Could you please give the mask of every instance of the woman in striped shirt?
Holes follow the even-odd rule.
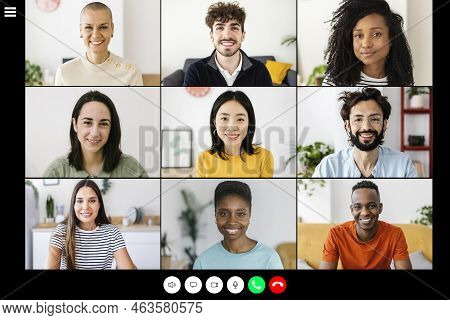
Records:
[[[344,0],[341,5],[333,15],[331,22],[332,31],[325,54],[328,66],[322,86],[414,86],[412,57],[408,43],[403,30],[403,17],[391,11],[388,3],[383,0],[370,1],[352,0]]]
[[[136,268],[129,255],[122,235],[116,226],[112,225],[107,217],[100,190],[96,183],[91,180],[82,180],[75,187],[72,195],[69,215],[68,218],[56,227],[50,239],[49,253],[47,269],[111,269],[114,258],[118,269],[136,269]]]

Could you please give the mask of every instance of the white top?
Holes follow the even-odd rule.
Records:
[[[75,240],[75,269],[93,269],[98,270],[111,269],[114,252],[126,247],[123,237],[118,228],[111,224],[106,224],[97,227],[95,230],[87,231],[76,227],[74,236]],[[50,241],[50,245],[55,247],[62,251],[60,269],[67,269],[67,260],[65,247],[66,225],[59,223],[52,234]]]
[[[358,87],[375,86],[373,87],[380,86],[388,86],[388,80],[387,76],[382,78],[373,78],[368,76],[362,72],[361,73],[361,77],[359,82],[354,85]],[[337,86],[329,79],[328,74],[323,81],[321,86]]]
[[[55,78],[55,86],[143,86],[143,79],[141,73],[133,63],[110,52],[110,55],[106,61],[100,64],[93,64],[85,57],[78,57],[69,61],[58,67]]]
[[[233,73],[233,74],[230,75],[229,72],[221,67],[217,59],[217,57],[215,54],[215,61],[218,68],[220,72],[225,79],[227,83],[228,86],[233,86],[233,84],[242,68],[242,55],[239,51],[240,61],[237,67]]]
[[[408,154],[385,147],[379,146],[379,152],[377,162],[372,170],[371,175],[375,178],[413,178],[417,177],[417,172]],[[330,178],[362,178],[362,175],[357,166],[354,159],[354,147],[350,147],[341,151],[325,156],[315,169],[313,177]]]

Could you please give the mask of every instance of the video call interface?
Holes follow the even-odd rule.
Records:
[[[14,97],[15,138],[6,142],[7,170],[15,200],[7,211],[17,213],[16,218],[4,217],[7,239],[3,259],[7,272],[1,292],[5,299],[100,299],[137,299],[189,300],[294,299],[438,299],[448,297],[449,243],[445,193],[448,176],[448,103],[446,96],[443,32],[437,25],[448,14],[449,1],[373,0],[244,0],[238,1],[184,0],[75,0],[1,1],[0,22],[5,33],[5,93]],[[41,290],[68,283],[71,290]]]

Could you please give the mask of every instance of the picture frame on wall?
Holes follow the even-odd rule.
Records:
[[[192,168],[192,129],[178,129],[176,130],[162,130],[162,168]]]

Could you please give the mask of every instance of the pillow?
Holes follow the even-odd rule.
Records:
[[[420,250],[409,254],[413,270],[432,270],[432,262],[429,261],[424,255],[422,251],[423,250]],[[395,269],[394,265],[394,261],[392,260],[390,265],[391,269]]]
[[[313,268],[304,260],[300,258],[298,258],[297,261],[297,269],[302,270],[313,270]]]
[[[276,84],[280,85],[285,77],[290,68],[294,65],[286,63],[272,61],[267,59],[266,63],[266,67],[268,70],[270,74],[273,83]]]

